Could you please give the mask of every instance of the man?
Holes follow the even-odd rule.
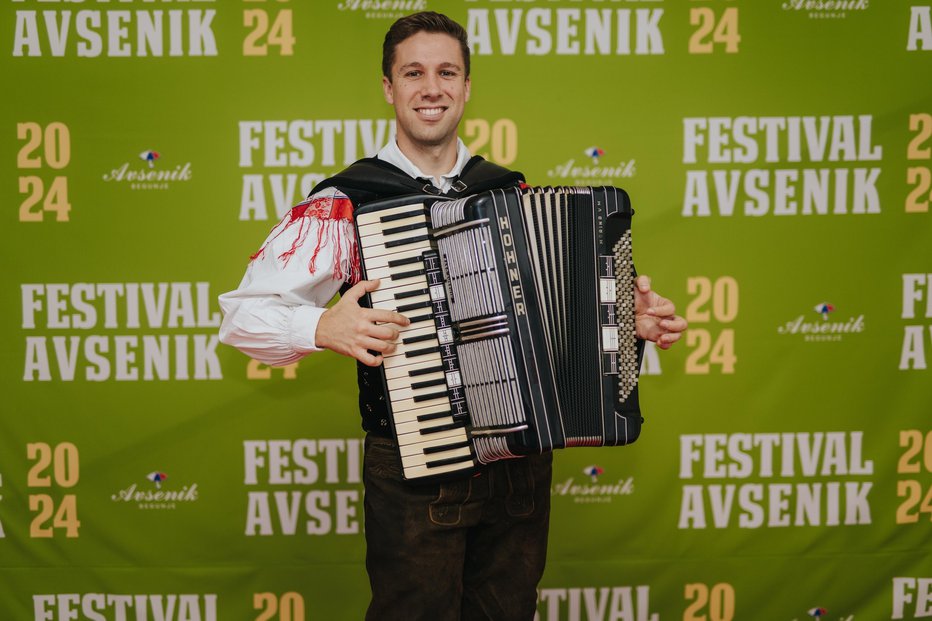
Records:
[[[549,517],[551,455],[496,462],[474,476],[439,484],[405,484],[376,375],[368,371],[394,350],[399,331],[410,323],[402,314],[360,307],[359,298],[378,287],[378,281],[360,281],[352,225],[352,203],[424,190],[454,196],[520,183],[522,176],[472,157],[455,133],[470,95],[469,51],[464,29],[447,17],[429,12],[404,17],[391,26],[383,47],[383,87],[386,100],[395,109],[396,137],[373,159],[363,160],[323,184],[279,223],[251,262],[239,289],[220,297],[225,314],[220,339],[267,364],[287,364],[325,348],[359,360],[360,407],[367,436],[364,468],[367,559],[372,595],[368,619],[532,619],[536,604],[536,588],[544,568]],[[687,324],[674,314],[673,304],[652,291],[647,277],[637,279],[637,334],[665,349],[677,340]],[[341,300],[327,310],[326,303],[342,287]]]

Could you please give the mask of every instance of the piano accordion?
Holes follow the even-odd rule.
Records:
[[[382,281],[363,303],[404,314],[411,320],[380,368],[394,435],[399,445],[404,477],[409,480],[448,478],[468,472],[479,464],[567,447],[623,445],[638,439],[641,423],[637,385],[640,352],[634,326],[634,270],[631,258],[631,204],[625,191],[611,187],[513,188],[494,190],[455,200],[434,196],[408,196],[369,203],[356,210],[357,237],[364,277]]]

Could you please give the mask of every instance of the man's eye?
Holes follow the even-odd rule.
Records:
[[[419,71],[413,70],[406,73],[405,72],[405,77],[413,78],[415,77],[419,77],[422,73]]]
[[[446,77],[454,77],[457,75],[455,71],[445,70],[441,72],[441,76]]]

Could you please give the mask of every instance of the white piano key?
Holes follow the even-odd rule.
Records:
[[[419,472],[423,471],[432,474],[442,471],[443,466],[431,468],[427,466],[427,462],[433,462],[437,460],[458,457],[471,458],[471,451],[467,448],[462,448],[452,451],[434,454],[422,455],[413,455],[401,458],[403,467],[406,471],[411,470]],[[462,463],[467,464],[467,468],[472,466],[471,459],[466,459],[462,462],[456,464]]]
[[[432,414],[450,411],[450,406],[448,402],[447,404],[435,404],[417,409],[399,413],[394,417],[394,421],[396,424],[400,424],[413,421],[417,421],[418,417],[423,415]]]
[[[437,426],[453,424],[454,420],[451,415],[446,417],[423,421],[413,420],[395,424],[395,431],[398,437],[405,436],[406,438],[409,434],[417,432],[419,435],[422,430]],[[435,434],[426,434],[422,437],[427,438],[431,437]],[[438,435],[447,432],[437,432]]]
[[[410,298],[395,299],[396,294],[417,290],[428,290],[426,277],[422,275],[411,279],[413,281],[406,284],[395,284],[390,281],[383,280],[380,284],[379,288],[369,294],[372,305],[389,300],[393,300],[396,302],[395,307],[401,306],[407,303]]]
[[[418,215],[410,217],[383,223],[376,223],[356,226],[359,232],[359,236],[364,246],[368,246],[372,244],[366,243],[366,239],[373,236],[384,234],[384,231],[393,229],[399,227],[403,227],[423,223],[427,223],[428,219],[426,215]],[[428,230],[425,227],[424,231]]]
[[[424,251],[430,249],[430,244],[424,241],[425,245],[421,248],[413,248],[397,249],[397,252],[388,254],[381,253],[377,256],[370,257],[367,253],[365,248],[361,250],[365,259],[365,263],[368,277],[369,270],[387,267],[389,262],[415,258],[420,258]],[[390,269],[414,269],[418,266],[422,266],[422,262],[413,262],[406,264],[397,266]]]
[[[419,262],[393,266],[394,267],[385,266],[372,269],[367,269],[367,278],[371,280],[378,279],[383,281],[390,280],[398,283],[397,275],[408,273],[415,271],[422,271],[425,269],[423,263]],[[425,278],[424,274],[419,274],[418,276]],[[383,285],[380,282],[380,287]]]
[[[461,428],[456,428],[445,434],[439,433],[434,438],[426,439],[413,443],[399,444],[402,461],[408,463],[419,463],[470,454],[470,447],[462,447],[446,451],[439,451],[435,453],[424,453],[424,448],[449,445],[467,441],[466,432]],[[410,437],[418,434],[405,434]]]
[[[418,393],[432,392],[437,390],[446,389],[446,374],[442,371],[438,371],[427,375],[410,376],[406,373],[400,377],[392,378],[387,378],[388,389],[394,394],[397,391],[405,390],[414,391]],[[444,384],[416,389],[411,388],[411,384],[435,380],[444,380]],[[409,394],[403,398],[409,398]]]
[[[414,329],[407,329],[404,333],[400,333],[398,338],[394,342],[397,344],[402,344],[403,339],[429,335],[434,335],[436,341],[436,329],[432,322],[427,326],[425,321],[420,323],[422,323],[421,327]],[[410,345],[417,345],[417,343],[410,343]],[[422,341],[426,343],[431,341]]]
[[[367,279],[372,280],[379,279],[380,283],[379,287],[373,293],[398,287],[419,284],[424,288],[428,288],[424,274],[415,274],[401,279],[397,279],[387,276],[370,275]],[[395,270],[397,272],[402,274],[401,270]]]
[[[405,344],[400,343],[396,345],[395,351],[384,357],[384,361],[399,357],[412,361],[419,361],[423,356],[432,355],[436,352],[422,354],[412,357],[405,356],[405,354],[414,352],[420,350],[439,346],[439,342],[435,338],[427,341]]]
[[[420,209],[425,209],[424,204],[420,202],[414,202],[410,204],[382,210],[374,211],[362,214],[356,214],[355,219],[358,226],[366,226],[374,223],[378,225],[383,226],[391,223],[385,223],[381,222],[381,218],[383,217]]]
[[[403,334],[411,330],[419,330],[425,328],[429,328],[434,329],[433,317],[429,317],[428,319],[409,324],[408,326],[403,326],[390,322],[376,322],[377,325],[384,326],[388,326],[394,328]],[[417,316],[415,312],[402,314],[408,316]],[[427,309],[422,309],[422,314],[426,314]]]
[[[438,351],[431,354],[412,358],[408,358],[404,356],[391,356],[382,360],[387,374],[390,369],[400,368],[406,373],[408,365],[413,365],[417,363],[427,363],[436,365],[441,364],[442,359]],[[411,368],[417,368],[412,366]]]
[[[372,304],[373,308],[392,310],[396,310],[401,307],[413,304],[419,304],[425,302],[430,302],[429,294],[418,296],[401,300],[384,300],[380,302],[375,302]],[[419,310],[430,310],[430,306],[426,306]]]
[[[385,367],[385,373],[387,381],[392,381],[396,379],[402,379],[409,378],[411,383],[417,381],[417,377],[409,377],[409,371],[417,370],[442,365],[440,354],[438,353],[429,358],[425,356],[423,360],[418,359],[417,361],[412,360],[411,364],[407,365],[396,364],[390,367]]]
[[[388,235],[376,234],[360,239],[361,246],[364,250],[366,257],[375,257],[413,248],[422,247],[426,249],[430,247],[430,240],[421,238],[429,233],[426,227],[425,228]],[[394,246],[387,245],[394,242],[400,243]]]
[[[413,466],[404,468],[404,475],[409,480],[415,480],[419,478],[466,470],[470,470],[474,465],[470,460],[462,462],[430,468],[423,465]]]
[[[407,411],[414,410],[433,405],[444,406],[449,410],[450,406],[449,399],[444,389],[441,391],[437,391],[438,398],[420,401],[416,401],[412,398],[404,399],[392,399],[391,404],[393,414],[397,420],[397,415]]]

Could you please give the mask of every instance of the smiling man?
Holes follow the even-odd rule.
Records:
[[[534,617],[537,585],[544,571],[550,506],[551,454],[501,461],[482,467],[475,476],[442,483],[410,484],[402,480],[398,448],[392,437],[380,381],[372,368],[379,366],[408,320],[396,312],[363,308],[358,299],[378,287],[378,281],[361,281],[353,228],[352,210],[364,202],[415,193],[441,194],[453,198],[523,183],[522,175],[471,156],[456,132],[471,90],[468,44],[465,29],[445,16],[428,11],[404,17],[393,24],[383,41],[383,93],[396,114],[396,136],[373,158],[363,159],[314,188],[310,197],[285,216],[253,258],[238,289],[219,298],[225,314],[220,340],[269,365],[285,365],[325,348],[357,359],[362,426],[367,432],[364,470],[366,559],[372,593],[367,619],[454,619],[527,620]],[[651,290],[648,278],[641,276],[636,283],[637,335],[667,348],[680,338],[686,322],[674,314],[674,305]],[[340,290],[341,300],[329,309],[325,304]]]
[[[405,39],[387,54],[383,68],[383,87],[386,101],[394,106],[397,122],[396,142],[401,152],[409,154],[410,158],[421,161],[438,174],[450,169],[455,161],[456,131],[470,93],[470,82],[467,63],[456,39],[440,34],[421,31]]]

